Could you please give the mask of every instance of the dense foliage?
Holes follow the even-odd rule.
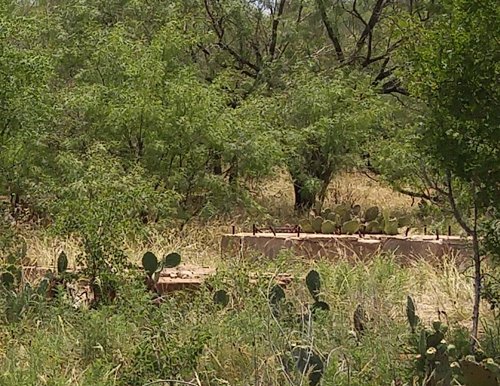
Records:
[[[236,0],[228,2],[123,2],[75,1],[3,2],[1,63],[2,107],[0,142],[1,193],[12,198],[16,204],[23,202],[39,215],[53,220],[62,215],[60,202],[69,199],[67,187],[84,182],[87,166],[81,162],[101,162],[98,154],[105,155],[116,172],[135,175],[128,183],[156,193],[159,205],[130,208],[151,220],[178,218],[185,220],[197,214],[212,215],[248,202],[245,194],[246,182],[269,175],[278,167],[288,169],[295,184],[296,210],[307,210],[323,200],[325,190],[334,175],[357,164],[365,146],[380,127],[392,97],[384,96],[393,92],[406,94],[394,79],[391,57],[399,42],[393,37],[396,26],[396,16],[414,12],[413,8],[383,2],[336,6],[344,26],[334,33],[332,15],[323,2],[289,2],[285,0],[273,5]],[[335,45],[336,54],[332,55],[329,44]]]
[[[241,343],[222,339],[221,328],[233,329],[247,350],[260,350],[263,355],[276,355],[278,348],[255,343],[257,331],[278,335],[284,331],[270,325],[267,304],[257,291],[239,304],[249,314],[229,313],[213,322],[201,322],[201,314],[217,312],[203,299],[191,304],[174,299],[159,311],[143,306],[129,274],[130,262],[122,244],[131,239],[147,239],[148,231],[169,228],[182,229],[192,220],[272,212],[256,199],[252,186],[285,172],[293,192],[294,221],[300,219],[314,231],[354,233],[372,223],[373,232],[397,233],[407,217],[377,208],[376,216],[367,216],[368,209],[338,201],[334,211],[322,207],[332,180],[344,171],[359,171],[419,201],[419,217],[429,216],[437,227],[450,224],[472,238],[474,254],[474,298],[471,348],[478,343],[480,294],[495,308],[500,304],[498,265],[500,253],[500,214],[499,3],[480,0],[278,0],[274,1],[234,0],[1,0],[0,5],[0,270],[8,291],[0,297],[9,314],[6,327],[19,322],[28,330],[38,329],[28,316],[37,315],[52,326],[37,331],[57,333],[68,323],[86,325],[98,335],[101,320],[116,311],[118,327],[96,336],[82,334],[76,361],[88,364],[91,371],[77,382],[94,382],[104,374],[120,373],[129,384],[154,380],[158,374],[184,378],[196,370],[204,346],[210,342],[215,352],[226,352],[225,346]],[[9,288],[23,264],[27,247],[13,225],[25,225],[54,237],[75,237],[81,248],[77,260],[95,295],[105,300],[94,305],[98,313],[70,314],[63,294],[48,301],[30,287]],[[353,366],[355,382],[326,369],[325,378],[341,384],[400,382],[395,372],[409,379],[411,372],[405,364],[392,364],[398,350],[382,345],[384,326],[375,327],[371,343],[335,337],[325,327],[346,335],[336,320],[324,319],[319,328],[333,348],[348,346],[353,351],[332,356],[340,368]],[[159,329],[176,326],[182,331],[173,343],[150,328],[140,329],[150,320]],[[211,382],[232,365],[221,364],[217,358],[203,362]],[[358,345],[385,355],[379,370],[370,367]],[[17,348],[6,351],[2,373],[16,375]],[[123,283],[140,315],[128,315],[130,304],[115,291]],[[133,353],[119,341],[119,333],[130,333],[137,344]],[[26,384],[34,384],[35,370],[18,373]],[[158,352],[175,352],[170,361],[158,361]],[[65,275],[50,279],[61,288],[68,283]],[[39,346],[25,354],[37,357],[45,341],[40,337]],[[425,360],[417,377],[429,376]],[[242,327],[253,328],[253,337],[240,332]],[[182,325],[185,315],[194,321],[189,327]],[[271,381],[284,383],[286,371]],[[493,268],[486,275],[484,257]],[[345,305],[338,309],[345,325]],[[68,336],[52,345],[67,345]],[[390,321],[397,339],[399,325]],[[97,344],[103,345],[100,355],[94,351]],[[44,315],[53,309],[62,314]],[[172,317],[171,309],[183,309]]]

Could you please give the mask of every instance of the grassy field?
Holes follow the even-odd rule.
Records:
[[[411,267],[401,268],[388,256],[381,256],[368,264],[353,264],[340,261],[334,265],[326,261],[306,262],[286,256],[276,261],[247,263],[239,261],[220,263],[217,276],[211,280],[212,288],[224,288],[230,295],[230,304],[222,310],[212,303],[209,289],[193,293],[174,293],[159,307],[152,306],[140,280],[124,282],[115,304],[94,310],[72,308],[68,299],[61,297],[53,304],[40,303],[29,310],[20,322],[1,329],[0,378],[2,385],[143,385],[163,379],[178,379],[204,385],[256,385],[301,384],[299,373],[285,371],[279,357],[296,345],[312,346],[320,354],[326,364],[323,385],[370,385],[411,384],[413,348],[410,343],[410,331],[405,314],[406,295],[411,294],[417,305],[417,312],[426,326],[439,318],[450,327],[450,338],[465,352],[468,345],[467,329],[470,317],[472,287],[470,281],[454,267],[453,262],[444,262],[440,268],[419,260]],[[249,284],[247,272],[290,272],[297,278],[285,292],[292,305],[289,318],[274,318],[270,311],[267,296],[270,281],[265,279],[255,285]],[[316,268],[322,279],[321,299],[330,305],[330,311],[321,315],[313,322],[296,320],[312,301],[302,279],[310,268]],[[356,332],[353,323],[353,314],[358,304],[362,305],[368,315],[363,336]],[[487,333],[483,332],[485,343],[483,349],[491,356],[498,348]],[[485,321],[491,319],[484,309]]]
[[[219,249],[220,235],[229,230],[230,221],[219,220],[206,223],[191,222],[182,230],[155,230],[146,240],[125,242],[123,249],[132,261],[139,262],[144,251],[151,250],[159,255],[178,250],[186,262],[217,268],[217,275],[198,292],[174,292],[158,307],[153,305],[141,279],[133,275],[124,276],[113,304],[93,309],[75,307],[65,292],[51,301],[35,301],[24,309],[19,321],[0,326],[0,385],[275,385],[308,385],[306,371],[298,371],[293,364],[295,348],[302,347],[315,352],[324,364],[322,385],[423,385],[415,366],[416,346],[406,316],[407,295],[411,295],[417,306],[417,313],[425,327],[437,319],[449,326],[445,339],[454,343],[460,355],[468,354],[473,287],[467,268],[459,268],[450,257],[433,264],[420,259],[403,268],[389,255],[382,255],[367,263],[352,263],[340,257],[336,260],[307,261],[285,254],[274,260],[242,261],[234,258],[222,258]],[[332,185],[329,201],[340,195],[345,199],[349,195],[362,204],[381,201],[395,208],[410,207],[411,200],[395,195],[361,177],[345,176]],[[40,265],[54,265],[57,254],[64,249],[73,264],[81,250],[78,241],[55,239],[38,232],[25,233],[28,243],[28,259]],[[285,289],[287,304],[276,316],[268,300],[272,279],[264,278],[254,285],[248,278],[250,272],[289,273],[296,279]],[[259,193],[261,202],[280,210],[283,221],[291,220],[291,198],[289,184],[267,184]],[[487,356],[498,357],[500,353],[499,322],[484,304],[481,348]],[[321,274],[321,300],[330,306],[329,312],[318,312],[313,318],[309,308],[313,301],[303,279],[312,268]],[[229,304],[223,308],[213,303],[214,289],[224,289],[229,295]],[[354,314],[359,304],[365,311],[362,331],[354,325]],[[241,228],[250,223],[232,218]]]

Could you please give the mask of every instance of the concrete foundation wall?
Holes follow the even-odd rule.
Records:
[[[283,233],[275,235],[271,233],[240,233],[223,235],[221,242],[221,250],[224,255],[252,255],[259,254],[272,258],[276,257],[281,251],[289,251],[294,255],[313,259],[322,257],[333,258],[344,257],[364,260],[382,252],[392,253],[397,257],[406,259],[440,257],[447,255],[453,255],[464,258],[471,256],[471,251],[468,240],[455,236],[445,236],[438,239],[434,236],[412,236],[408,237],[400,236],[372,235],[361,236],[310,234],[298,234]]]

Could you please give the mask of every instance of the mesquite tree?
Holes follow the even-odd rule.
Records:
[[[232,67],[235,86],[227,90],[235,105],[254,93],[279,94],[284,93],[291,98],[285,106],[280,105],[282,114],[288,114],[281,128],[289,130],[284,133],[283,150],[288,157],[284,163],[291,175],[294,185],[296,210],[307,210],[317,202],[321,203],[326,188],[334,175],[350,164],[353,159],[361,154],[358,142],[360,131],[356,124],[349,128],[349,123],[359,120],[358,113],[366,118],[363,109],[369,104],[367,96],[375,91],[383,95],[408,95],[395,73],[398,67],[393,57],[403,41],[398,35],[395,21],[404,15],[415,14],[422,16],[422,1],[395,2],[387,0],[352,1],[302,0],[250,1],[244,0],[203,0],[208,36],[199,46],[198,57],[210,69],[209,78]],[[304,81],[306,75],[311,81],[309,86]],[[292,89],[304,96],[292,95]]]
[[[499,41],[492,36],[492,32],[500,29],[500,8],[496,2],[461,0],[445,0],[433,3],[433,16],[430,20],[412,19],[403,25],[406,34],[402,58],[405,62],[405,70],[401,72],[409,91],[416,99],[413,103],[412,123],[393,132],[386,142],[386,151],[379,154],[379,168],[385,171],[387,179],[407,193],[426,199],[449,211],[468,236],[472,238],[475,279],[475,291],[473,313],[472,344],[474,348],[478,332],[481,288],[483,280],[481,244],[489,245],[489,239],[481,238],[482,223],[491,222],[493,216],[497,216],[500,204],[500,97],[498,85],[500,80],[499,53]],[[496,237],[490,233],[486,237]]]

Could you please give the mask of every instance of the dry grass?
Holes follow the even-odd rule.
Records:
[[[151,231],[148,241],[129,241],[125,243],[125,251],[132,261],[139,261],[140,257],[147,249],[162,255],[174,250],[181,251],[185,261],[202,265],[213,265],[215,260],[219,259],[219,241],[221,235],[230,231],[230,225],[234,224],[240,228],[250,229],[250,220],[239,217],[221,220],[214,220],[207,224],[202,224],[195,222],[189,223],[182,232],[175,229],[168,229]],[[411,200],[377,183],[362,175],[347,173],[340,176],[332,182],[327,195],[325,205],[331,205],[338,201],[359,203],[364,206],[377,205],[390,208],[403,208],[411,206]],[[282,222],[293,221],[295,217],[293,210],[293,187],[289,174],[279,170],[274,178],[250,187],[255,197],[261,205],[270,211],[270,217]],[[68,256],[70,263],[74,264],[81,249],[80,243],[75,238],[54,239],[38,232],[31,232],[26,236],[28,243],[28,260],[44,266],[55,264],[56,258],[60,251],[64,250]]]
[[[188,224],[182,232],[176,229],[167,229],[163,231],[151,230],[147,240],[124,240],[123,249],[132,262],[138,263],[145,251],[151,251],[160,256],[177,250],[182,254],[183,262],[201,265],[213,265],[217,263],[220,256],[219,244],[220,236],[230,230],[227,226],[217,222],[213,222],[209,225],[201,225],[194,223]],[[32,232],[24,236],[27,243],[27,260],[34,265],[55,267],[57,257],[62,250],[67,254],[71,266],[75,266],[78,255],[82,252],[81,243],[75,238],[53,238],[38,232]]]
[[[260,305],[263,299],[267,307],[266,294],[242,279],[248,277],[248,272],[288,272],[301,279],[313,267],[321,273],[323,298],[333,309],[316,329],[314,343],[323,350],[330,350],[342,365],[330,378],[340,385],[362,384],[389,385],[397,373],[406,374],[409,356],[402,354],[401,344],[409,334],[404,301],[408,293],[415,300],[418,315],[427,327],[438,318],[452,327],[463,326],[470,329],[473,298],[473,282],[468,275],[470,268],[464,269],[451,257],[430,260],[420,259],[401,265],[389,256],[382,255],[366,262],[339,257],[334,265],[331,260],[312,261],[284,255],[273,261],[261,260],[257,262],[223,259],[219,247],[221,235],[230,231],[231,223],[247,229],[251,223],[262,219],[236,217],[229,219],[211,221],[207,224],[193,221],[183,229],[153,229],[146,240],[126,240],[122,246],[132,262],[138,263],[143,253],[149,249],[160,256],[173,251],[179,251],[185,263],[221,268],[216,280],[224,279],[238,312],[216,312],[207,317],[207,306],[200,297],[197,302],[177,303],[174,296],[170,297],[173,309],[168,304],[157,309],[164,314],[157,320],[144,319],[143,298],[128,298],[127,307],[114,309],[111,316],[105,308],[94,312],[58,315],[57,323],[42,323],[26,320],[22,332],[15,336],[0,331],[0,370],[11,377],[0,384],[19,385],[19,379],[47,379],[55,375],[72,384],[97,384],[97,378],[93,378],[92,371],[96,371],[101,385],[116,384],[118,375],[146,367],[143,362],[136,362],[135,349],[151,337],[143,332],[151,330],[151,325],[170,333],[167,347],[163,348],[170,356],[181,355],[187,337],[196,337],[198,327],[209,331],[215,343],[207,343],[198,366],[200,377],[210,383],[243,385],[258,375],[267,381],[259,384],[282,384],[276,355],[278,348],[296,337],[271,328],[272,324],[263,322]],[[327,206],[338,200],[355,202],[367,206],[375,204],[395,209],[409,208],[412,202],[363,176],[346,174],[334,181],[328,192]],[[26,233],[28,259],[43,266],[54,266],[57,254],[64,249],[73,265],[82,247],[75,238],[54,239],[41,232]],[[273,215],[282,223],[293,218],[293,189],[285,174],[280,174],[279,178],[253,189],[261,204],[273,208]],[[370,338],[359,344],[352,340],[352,315],[358,304],[362,304],[370,319]],[[287,298],[300,305],[311,301],[303,282],[295,279],[287,289]],[[349,358],[359,360],[360,368],[353,367],[344,378]],[[484,320],[491,320],[493,315],[484,304],[481,311]],[[109,360],[109,372],[100,375],[96,369]],[[178,311],[183,304],[190,305],[183,311]],[[119,364],[114,356],[119,351]],[[68,315],[72,325],[64,319]]]
[[[397,193],[389,187],[381,183],[377,182],[362,174],[356,173],[343,173],[335,178],[330,185],[325,198],[324,206],[327,207],[340,203],[360,204],[364,207],[368,207],[376,205],[389,209],[409,209],[414,203],[410,197]],[[271,208],[272,213],[278,217],[285,219],[294,218],[293,209],[294,198],[293,185],[290,175],[286,171],[280,170],[272,178],[250,187],[257,199],[265,208]]]
[[[429,324],[434,320],[440,319],[444,322],[448,322],[457,323],[469,328],[471,327],[471,314],[473,303],[473,281],[470,276],[470,268],[464,271],[459,268],[460,265],[451,257],[440,260],[442,261],[439,267],[423,259],[417,260],[409,270],[411,278],[406,289],[408,294],[412,294],[418,307],[418,312],[424,323]],[[486,304],[483,304],[482,315],[489,315],[490,313]]]
[[[364,207],[369,207],[375,205],[389,209],[399,209],[411,207],[413,203],[411,198],[396,192],[389,187],[373,180],[363,174],[353,173],[344,173],[336,178],[330,185],[326,196],[325,203],[326,206],[345,202],[355,204],[359,204]]]

